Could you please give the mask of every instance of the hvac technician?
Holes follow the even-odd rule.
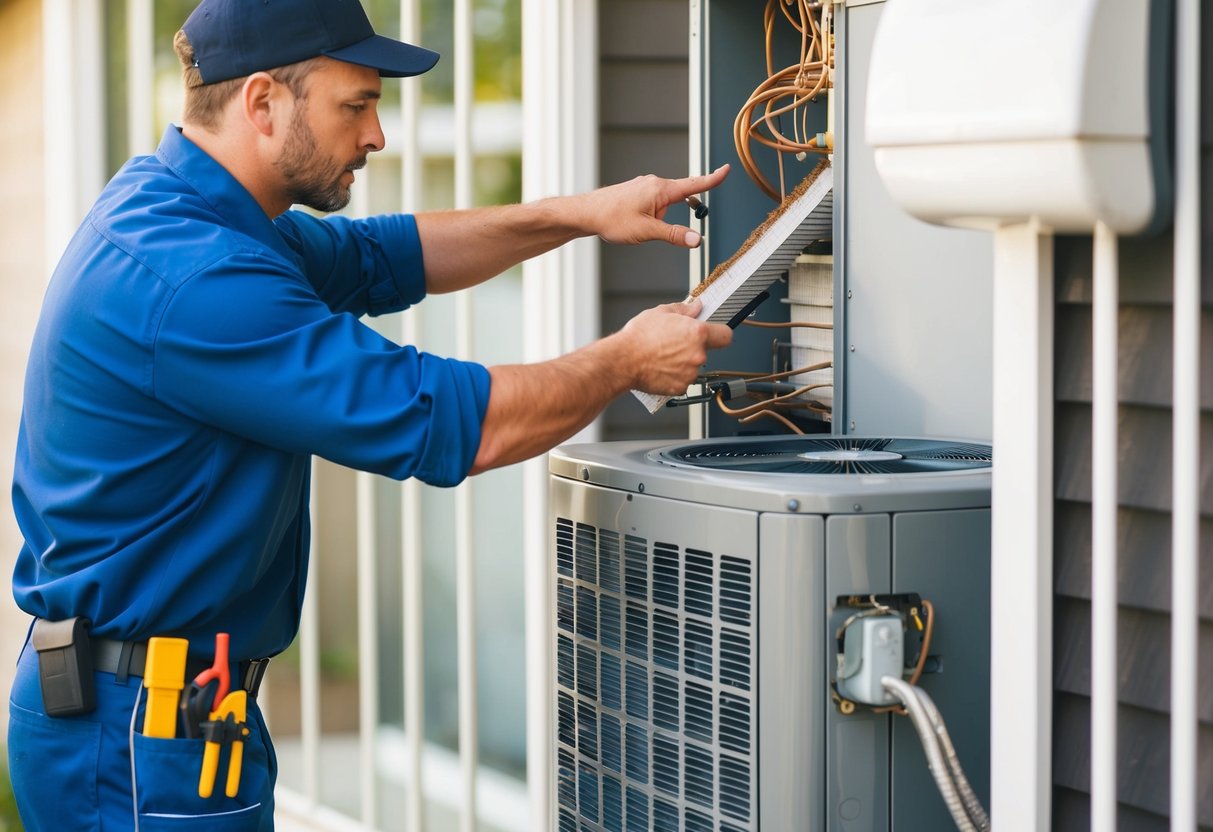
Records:
[[[633,387],[664,395],[684,391],[711,349],[729,342],[729,329],[695,321],[696,306],[663,306],[640,313],[619,332],[547,364],[490,367],[428,355],[387,341],[357,319],[407,308],[429,293],[464,289],[579,236],[698,245],[696,233],[661,221],[666,207],[719,184],[726,172],[676,181],[645,177],[580,196],[467,211],[320,220],[288,208],[296,203],[331,212],[347,204],[355,171],[385,143],[376,111],[382,77],[412,76],[432,68],[436,53],[375,35],[360,5],[350,0],[203,0],[176,37],[187,89],[182,127],[170,126],[154,156],[134,158],[111,180],[72,240],[48,288],[28,367],[13,490],[15,512],[25,540],[12,581],[18,605],[37,619],[20,659],[10,705],[9,762],[22,819],[29,830],[158,829],[271,830],[276,763],[254,698],[266,657],[285,649],[296,634],[307,566],[309,458],[314,454],[357,469],[449,487],[468,475],[540,454],[583,427],[615,396]],[[147,705],[143,674],[174,677],[194,709],[193,719]],[[189,639],[178,668],[147,641],[154,636]],[[230,665],[216,644],[219,633],[230,634]]]

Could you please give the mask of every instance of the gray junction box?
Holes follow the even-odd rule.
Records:
[[[937,622],[921,687],[937,702],[977,796],[988,802],[990,477],[989,446],[936,440],[788,436],[702,440],[662,447],[636,442],[571,445],[551,453],[550,551],[553,557],[555,703],[554,812],[558,830],[715,832],[765,830],[929,832],[953,828],[909,719],[861,708],[843,716],[830,692],[837,661],[836,633],[847,596],[916,592],[934,604]]]

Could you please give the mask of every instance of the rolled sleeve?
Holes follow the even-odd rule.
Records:
[[[479,449],[481,429],[489,398],[491,376],[483,365],[421,354],[422,369],[418,397],[424,401],[421,407],[430,413],[425,437],[418,452],[414,476],[431,485],[452,486],[462,481],[471,469]]]

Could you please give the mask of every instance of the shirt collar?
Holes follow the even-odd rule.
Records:
[[[230,225],[273,249],[293,263],[298,261],[296,253],[290,248],[271,220],[245,187],[218,162],[182,134],[180,126],[170,124],[166,129],[155,156],[183,181],[190,186]]]

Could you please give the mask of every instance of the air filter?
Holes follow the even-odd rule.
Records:
[[[767,218],[729,259],[715,268],[711,274],[690,293],[687,302],[697,296],[704,305],[697,319],[717,323],[727,323],[790,268],[807,244],[832,235],[832,166],[824,159]],[[651,413],[655,413],[672,397],[632,391]]]

